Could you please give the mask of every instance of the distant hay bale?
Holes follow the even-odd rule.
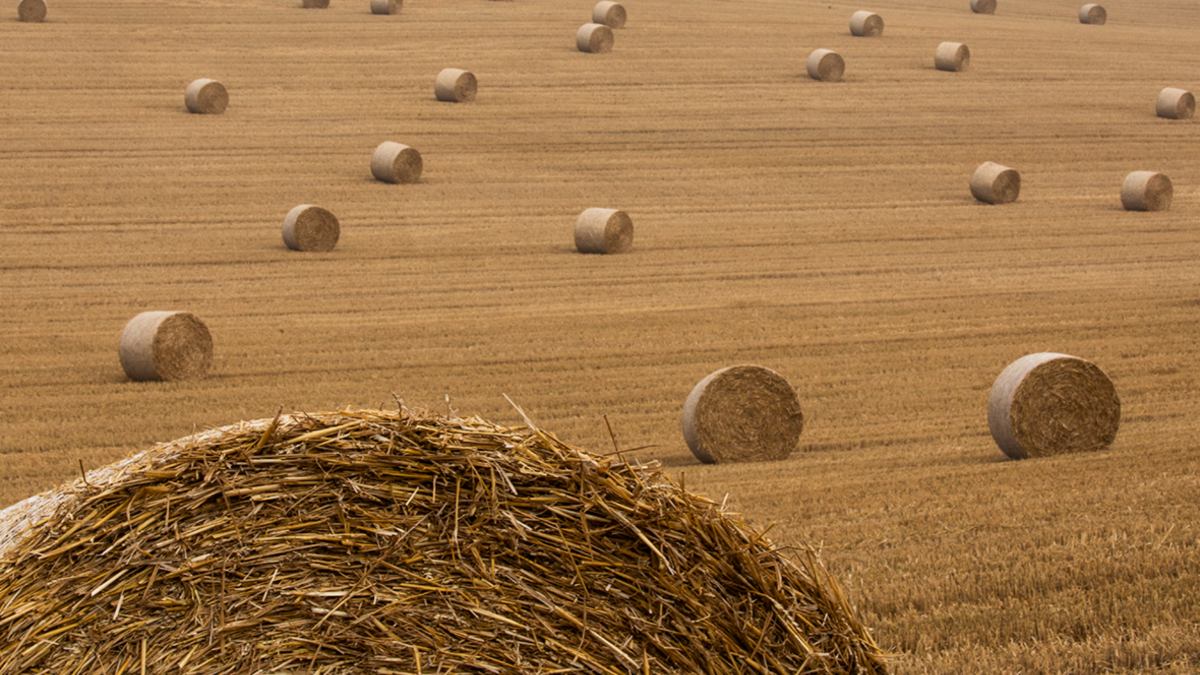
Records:
[[[378,146],[373,154],[371,162],[371,170],[373,175],[377,180],[390,183],[401,184],[414,183],[418,181],[423,169],[423,163],[420,153],[413,148],[396,142],[386,141]]]
[[[1166,175],[1151,171],[1136,171],[1129,174],[1123,182],[1121,193],[1122,204],[1125,209],[1131,211],[1161,211],[1169,208],[1173,197],[1173,187],[1171,181]]]
[[[625,8],[620,4],[607,0],[599,2],[594,8],[592,15],[592,22],[596,24],[601,24],[613,29],[619,29],[624,27],[626,23],[627,17]]]
[[[23,22],[43,22],[47,14],[47,6],[45,0],[21,0],[18,7],[18,12],[19,20]]]
[[[185,92],[185,104],[190,113],[203,114],[222,114],[228,106],[229,98],[226,88],[219,82],[211,79],[203,78],[194,81],[188,86]]]
[[[884,24],[882,19],[878,14],[868,11],[857,11],[852,15],[850,23],[850,28],[852,35],[866,37],[876,37],[881,36],[884,29]]]
[[[1159,117],[1171,119],[1188,119],[1194,116],[1196,104],[1194,95],[1186,90],[1168,87],[1163,89],[1157,98],[1156,111]]]
[[[954,72],[962,72],[968,70],[970,63],[970,51],[965,44],[954,42],[942,42],[938,47],[935,53],[935,65],[938,70]]]
[[[615,254],[626,252],[632,247],[633,227],[631,219],[624,211],[604,208],[588,208],[578,217],[574,232],[575,243],[578,251],[582,253]]]
[[[373,14],[378,15],[391,15],[399,13],[402,9],[403,5],[403,0],[371,0],[370,7]]]
[[[996,10],[996,0],[970,0],[970,8],[974,13],[983,14],[994,14]]]
[[[328,8],[329,4],[329,0],[302,0],[302,8],[316,8],[323,9]]]
[[[454,68],[446,68],[439,72],[435,82],[435,95],[438,101],[453,102],[469,102],[475,100],[477,92],[477,80],[473,74],[465,70]]]
[[[803,428],[803,417],[798,396],[786,379],[772,370],[757,365],[738,365],[716,371],[699,382],[686,399],[682,419],[683,434],[690,451],[703,463],[779,460],[787,458],[796,447]]]
[[[811,53],[806,62],[807,73],[813,79],[825,82],[835,82],[840,80],[844,74],[845,62],[841,55],[834,51],[827,49],[818,49]]]
[[[289,249],[307,252],[325,252],[333,250],[340,236],[340,226],[338,220],[330,211],[317,206],[302,204],[291,209],[286,216],[283,224],[282,235],[285,243]]]
[[[1038,353],[1022,357],[1004,369],[993,385],[988,402],[988,425],[994,439],[1005,455],[1015,459],[1100,450],[1112,443],[1118,430],[1120,419],[1120,401],[1112,382],[1097,366],[1081,358],[1055,353]]]
[[[970,188],[974,197],[980,201],[991,204],[1004,204],[1016,201],[1019,195],[1020,187],[1020,177],[1017,171],[1011,168],[989,161],[982,164],[975,170],[970,182]]]
[[[1082,6],[1079,12],[1079,19],[1081,23],[1095,25],[1104,25],[1107,19],[1106,10],[1098,4],[1093,3],[1089,3]]]
[[[608,53],[613,49],[614,38],[611,28],[605,25],[596,23],[589,23],[583,25],[578,31],[576,37],[576,43],[579,51],[589,53]]]
[[[211,366],[213,349],[211,336],[206,325],[191,313],[178,311],[149,311],[137,315],[126,324],[119,343],[119,357],[122,367],[129,378],[136,381],[175,381],[203,377]]]

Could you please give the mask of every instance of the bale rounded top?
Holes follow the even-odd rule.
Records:
[[[595,23],[589,23],[584,25],[577,31],[576,44],[579,51],[587,53],[607,53],[612,50],[614,43],[613,31],[606,25]]]
[[[452,102],[469,102],[475,100],[477,93],[477,80],[473,73],[458,68],[447,68],[440,71],[435,81],[435,96],[439,101]]]
[[[1097,3],[1089,3],[1082,6],[1079,12],[1079,19],[1081,23],[1095,25],[1105,25],[1107,17],[1105,9]]]
[[[881,36],[884,29],[884,23],[881,17],[877,14],[873,12],[863,10],[855,12],[852,16],[850,22],[850,26],[851,34],[855,36],[870,37],[876,37]]]
[[[417,150],[406,145],[390,141],[385,141],[378,146],[372,155],[371,170],[374,177],[380,181],[399,184],[406,184],[418,182],[423,170],[423,159]]]
[[[1167,87],[1159,93],[1156,103],[1156,114],[1161,117],[1171,119],[1190,119],[1194,115],[1196,104],[1194,95],[1189,91],[1177,88]]]
[[[685,441],[691,451],[702,463],[713,463],[786,459],[797,446],[804,422],[798,396],[785,378],[770,369],[754,365],[738,365],[717,370],[699,382],[685,401],[682,420],[682,428]]]
[[[340,223],[333,213],[319,206],[303,204],[290,209],[283,222],[282,235],[285,243],[289,249],[306,252],[327,252],[334,249],[340,236]]]
[[[997,8],[997,4],[996,0],[970,0],[970,7],[973,12],[980,14],[994,14]]]
[[[200,78],[190,83],[185,92],[185,105],[189,112],[199,114],[221,114],[227,109],[229,98],[227,91],[223,84],[215,80],[207,78]]]
[[[811,53],[806,62],[806,71],[812,79],[825,82],[835,82],[842,79],[845,68],[845,62],[841,55],[830,49],[818,49]]]
[[[47,14],[47,6],[45,0],[21,0],[18,6],[18,16],[20,21],[25,22],[43,22]]]
[[[124,371],[130,379],[137,381],[161,380],[166,381],[184,380],[203,377],[211,366],[213,350],[212,338],[206,325],[192,313],[181,311],[149,311],[138,314],[127,323],[122,333],[119,346],[119,358]]]
[[[603,0],[595,5],[592,15],[592,22],[598,24],[602,24],[614,29],[619,29],[625,26],[627,18],[626,10],[622,5],[610,0]]]
[[[1173,186],[1169,178],[1161,173],[1150,171],[1136,171],[1127,175],[1122,185],[1121,196],[1123,206],[1126,210],[1135,211],[1161,211],[1169,208],[1173,197]]]

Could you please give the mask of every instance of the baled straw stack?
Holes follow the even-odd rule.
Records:
[[[574,235],[577,250],[582,253],[614,254],[626,252],[632,247],[633,227],[631,219],[624,211],[604,208],[587,208],[578,218],[575,226]]]
[[[1100,450],[1112,443],[1118,430],[1120,419],[1120,402],[1112,382],[1095,364],[1081,358],[1055,353],[1037,353],[1022,357],[1005,368],[995,382],[988,401],[988,425],[994,440],[1008,457],[1016,459]]]
[[[835,82],[841,80],[844,73],[845,63],[841,55],[834,51],[827,49],[818,49],[811,53],[806,62],[807,73],[813,79],[825,82]]]
[[[592,23],[605,25],[612,29],[619,29],[625,26],[627,18],[627,14],[625,9],[622,5],[610,0],[603,0],[593,7],[592,19]]]
[[[970,8],[974,13],[983,14],[994,14],[996,10],[996,0],[970,0]]]
[[[303,204],[295,207],[289,211],[284,220],[282,234],[285,243],[289,249],[308,252],[327,252],[333,250],[340,236],[340,226],[337,218],[329,210],[313,205]]]
[[[18,16],[20,21],[25,22],[43,22],[47,14],[47,6],[45,0],[21,0],[18,6]]]
[[[716,463],[786,459],[796,447],[803,428],[803,417],[798,397],[786,379],[772,370],[757,365],[739,365],[718,370],[701,380],[692,390],[685,402],[682,419],[682,428],[685,441],[692,453],[703,463]]]
[[[371,170],[374,177],[380,181],[398,184],[414,183],[418,181],[423,169],[423,163],[420,153],[416,150],[406,145],[390,141],[385,141],[378,146],[374,152],[371,161]]]
[[[1186,90],[1168,87],[1163,89],[1158,96],[1156,104],[1156,112],[1159,117],[1171,119],[1189,119],[1194,115],[1196,104],[1194,95]]]
[[[129,378],[136,381],[177,381],[203,377],[211,366],[213,351],[211,334],[205,324],[191,313],[179,311],[150,311],[138,314],[126,324],[119,342],[119,359],[123,369]]]
[[[579,51],[587,53],[608,53],[613,49],[614,37],[611,29],[606,25],[595,23],[589,23],[584,25],[577,31],[576,44]]]
[[[467,102],[472,101],[476,98],[477,90],[477,80],[473,74],[464,70],[453,68],[446,68],[439,73],[435,81],[435,95],[438,101],[455,102]]]
[[[391,15],[399,13],[402,9],[403,5],[403,0],[371,0],[370,4],[371,12],[376,15]]]
[[[1122,205],[1128,211],[1161,211],[1169,208],[1173,197],[1173,186],[1169,178],[1165,174],[1149,171],[1136,171],[1127,175],[1122,185],[1121,196]]]
[[[226,88],[219,82],[206,78],[201,78],[190,83],[185,92],[185,105],[189,112],[197,114],[222,114],[228,106],[229,98]]]
[[[968,70],[970,63],[970,51],[965,44],[954,42],[941,42],[935,53],[935,67],[939,70],[953,72],[962,72]]]
[[[1020,177],[1017,171],[1011,168],[990,161],[982,164],[973,173],[970,183],[971,194],[978,200],[990,204],[1006,204],[1016,201],[1019,195],[1020,187]]]
[[[868,11],[857,11],[852,16],[850,22],[850,30],[852,35],[864,37],[876,37],[881,36],[884,29],[884,24],[882,19],[878,14]]]
[[[316,8],[323,9],[328,8],[329,4],[329,0],[302,0],[302,8]]]
[[[1104,25],[1107,19],[1106,10],[1100,5],[1093,3],[1089,3],[1082,6],[1079,12],[1079,19],[1081,23],[1095,25]]]
[[[438,417],[402,408],[394,412],[298,413],[226,427],[164,444],[5,510],[0,531],[0,672],[214,675],[232,673],[702,673],[766,672],[882,675],[889,670],[879,650],[811,549],[788,555],[715,503],[676,487],[657,467],[591,455],[539,430],[498,426],[481,420]]]

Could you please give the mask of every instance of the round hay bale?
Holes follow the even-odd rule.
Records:
[[[47,6],[44,0],[21,0],[18,6],[18,12],[19,20],[23,22],[43,22],[47,13]]]
[[[226,110],[229,100],[227,90],[221,83],[211,79],[203,78],[194,81],[188,86],[185,92],[185,105],[189,112],[197,114],[221,114]]]
[[[996,10],[996,0],[970,0],[970,7],[973,12],[979,14],[994,14]]]
[[[620,4],[607,0],[603,0],[594,7],[592,15],[592,23],[605,25],[613,29],[619,29],[624,27],[627,19],[626,9]]]
[[[473,74],[464,70],[453,68],[446,68],[439,72],[435,82],[435,95],[438,101],[455,102],[469,102],[475,100],[477,92],[477,80]]]
[[[611,28],[605,25],[596,23],[589,23],[583,25],[578,31],[576,37],[576,43],[579,51],[589,53],[608,53],[613,49],[614,38]]]
[[[1105,9],[1100,5],[1093,3],[1089,3],[1082,6],[1079,12],[1079,19],[1081,23],[1093,25],[1105,25],[1107,17]]]
[[[962,72],[968,70],[970,63],[970,51],[965,44],[954,42],[942,42],[938,47],[935,53],[935,65],[938,70],[954,72]]]
[[[333,250],[340,236],[340,228],[338,220],[330,211],[317,206],[302,204],[291,209],[285,217],[282,230],[283,240],[289,249],[308,252],[327,252]]]
[[[632,247],[633,227],[631,219],[624,211],[604,208],[588,208],[578,217],[574,232],[575,242],[577,250],[582,253],[614,254],[626,252]]]
[[[313,8],[324,9],[329,7],[329,0],[302,0],[302,8]]]
[[[1194,116],[1196,104],[1194,95],[1186,90],[1168,87],[1163,89],[1158,96],[1156,106],[1157,116],[1172,119],[1188,119]]]
[[[1122,204],[1125,209],[1131,211],[1160,211],[1168,209],[1173,197],[1173,187],[1171,181],[1166,175],[1151,171],[1136,171],[1129,174],[1125,179],[1122,186],[1121,197]]]
[[[882,19],[878,14],[868,11],[857,11],[852,16],[850,22],[850,30],[852,35],[864,37],[878,37],[882,35],[884,28],[884,24]]]
[[[126,324],[119,343],[119,357],[122,367],[129,378],[136,381],[177,381],[203,377],[211,366],[213,347],[211,336],[206,325],[191,313],[178,311],[149,311],[137,315]]]
[[[390,183],[401,184],[414,183],[418,181],[423,169],[423,163],[420,153],[413,148],[396,142],[386,141],[378,146],[373,154],[371,162],[371,172],[377,180]]]
[[[1020,187],[1020,177],[1017,171],[1011,168],[990,161],[982,164],[975,170],[970,182],[970,189],[974,197],[980,201],[991,204],[1004,204],[1016,201],[1019,195]]]
[[[1005,455],[1015,459],[1100,450],[1113,443],[1120,423],[1120,402],[1113,383],[1095,364],[1077,357],[1055,353],[1038,353],[1022,357],[1004,369],[993,385],[988,402],[988,425],[994,439]]]
[[[818,49],[811,53],[806,62],[807,73],[813,79],[825,82],[835,82],[841,80],[844,73],[845,65],[844,60],[840,54],[828,49]]]
[[[391,15],[399,13],[402,9],[403,5],[403,0],[371,0],[370,4],[371,12],[376,15]]]
[[[803,416],[797,395],[785,378],[770,369],[753,365],[738,365],[716,371],[699,382],[686,399],[682,419],[683,435],[690,450],[702,463],[714,463],[777,460],[786,459],[796,447],[803,427]]]

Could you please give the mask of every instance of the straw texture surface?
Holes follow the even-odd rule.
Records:
[[[834,51],[827,49],[818,49],[811,53],[806,62],[807,73],[813,79],[826,82],[835,82],[841,80],[844,73],[845,64],[841,55]]]
[[[868,37],[877,37],[882,35],[884,28],[884,24],[882,19],[878,14],[868,11],[857,11],[852,15],[850,23],[851,34],[855,36]]]
[[[589,53],[606,53],[612,50],[614,43],[614,38],[611,28],[603,24],[589,23],[584,25],[577,31],[576,42],[579,51]]]
[[[619,29],[625,26],[627,18],[626,9],[620,4],[607,0],[603,0],[594,7],[592,15],[592,22],[598,24],[602,24],[614,29]]]
[[[1156,104],[1156,112],[1158,116],[1170,119],[1190,119],[1194,115],[1196,104],[1194,95],[1186,90],[1168,87],[1163,89],[1158,96]]]
[[[477,81],[473,74],[464,70],[453,68],[446,68],[439,73],[435,81],[435,95],[438,100],[449,102],[467,102],[475,100],[477,92]]]
[[[295,207],[288,212],[283,223],[282,234],[285,244],[292,250],[311,252],[327,252],[333,250],[340,236],[340,226],[337,218],[329,210],[313,205],[303,204]]]
[[[302,0],[302,8],[319,8],[321,9],[328,8],[329,4],[329,0]]]
[[[1115,438],[1120,423],[1120,402],[1114,386],[1107,376],[1094,364],[1081,358],[1055,353],[1038,353],[1022,357],[1005,368],[995,382],[988,403],[988,423],[991,434],[1002,451],[1011,458],[1016,459],[1100,450],[1110,445]]]
[[[633,235],[633,223],[625,211],[603,208],[589,208],[582,212],[576,223],[574,233],[576,248],[581,253],[615,254],[626,252],[632,247]]]
[[[212,365],[213,343],[207,326],[191,313],[178,311],[151,311],[138,314],[125,325],[119,344],[119,358],[123,369],[129,378],[136,381],[164,380],[169,381],[193,379],[203,377]]]
[[[685,443],[700,462],[711,463],[775,460],[786,459],[796,447],[803,428],[803,417],[798,397],[786,379],[772,370],[757,365],[738,365],[716,371],[699,382],[685,401],[682,419],[682,427]]]
[[[390,141],[385,141],[378,146],[373,154],[371,162],[371,170],[374,177],[380,181],[399,184],[414,183],[418,181],[423,169],[423,163],[420,153],[413,148],[402,144]]]
[[[47,14],[47,6],[44,0],[21,0],[18,6],[18,16],[20,21],[25,22],[43,22]]]
[[[391,15],[399,13],[402,9],[403,5],[403,0],[371,0],[370,6],[373,14],[380,15]]]
[[[774,673],[882,675],[888,669],[878,649],[810,548],[786,555],[759,533],[706,499],[677,488],[658,468],[590,455],[539,430],[498,426],[482,420],[439,417],[403,408],[394,412],[298,413],[226,427],[164,444],[9,508],[0,515],[0,672],[210,675],[319,673],[326,675],[529,673]]]
[[[1079,13],[1079,19],[1081,23],[1095,25],[1105,25],[1107,18],[1106,10],[1098,4],[1093,3],[1089,3],[1082,6]]]
[[[996,0],[970,0],[970,8],[974,13],[983,14],[994,14],[996,10],[997,6]]]
[[[941,42],[935,53],[935,65],[938,70],[954,72],[962,72],[969,69],[970,61],[970,51],[965,44],[954,42]]]
[[[204,114],[221,114],[227,109],[229,98],[226,88],[221,83],[211,79],[201,78],[190,83],[185,92],[185,106],[191,113]]]
[[[1128,174],[1122,185],[1121,196],[1122,205],[1128,211],[1161,211],[1169,208],[1173,197],[1173,186],[1169,178],[1165,174],[1149,171],[1138,171]]]
[[[978,167],[972,176],[970,183],[971,194],[980,201],[991,204],[1007,204],[1017,200],[1020,190],[1020,177],[1017,171],[1008,167],[992,162],[985,162]]]

